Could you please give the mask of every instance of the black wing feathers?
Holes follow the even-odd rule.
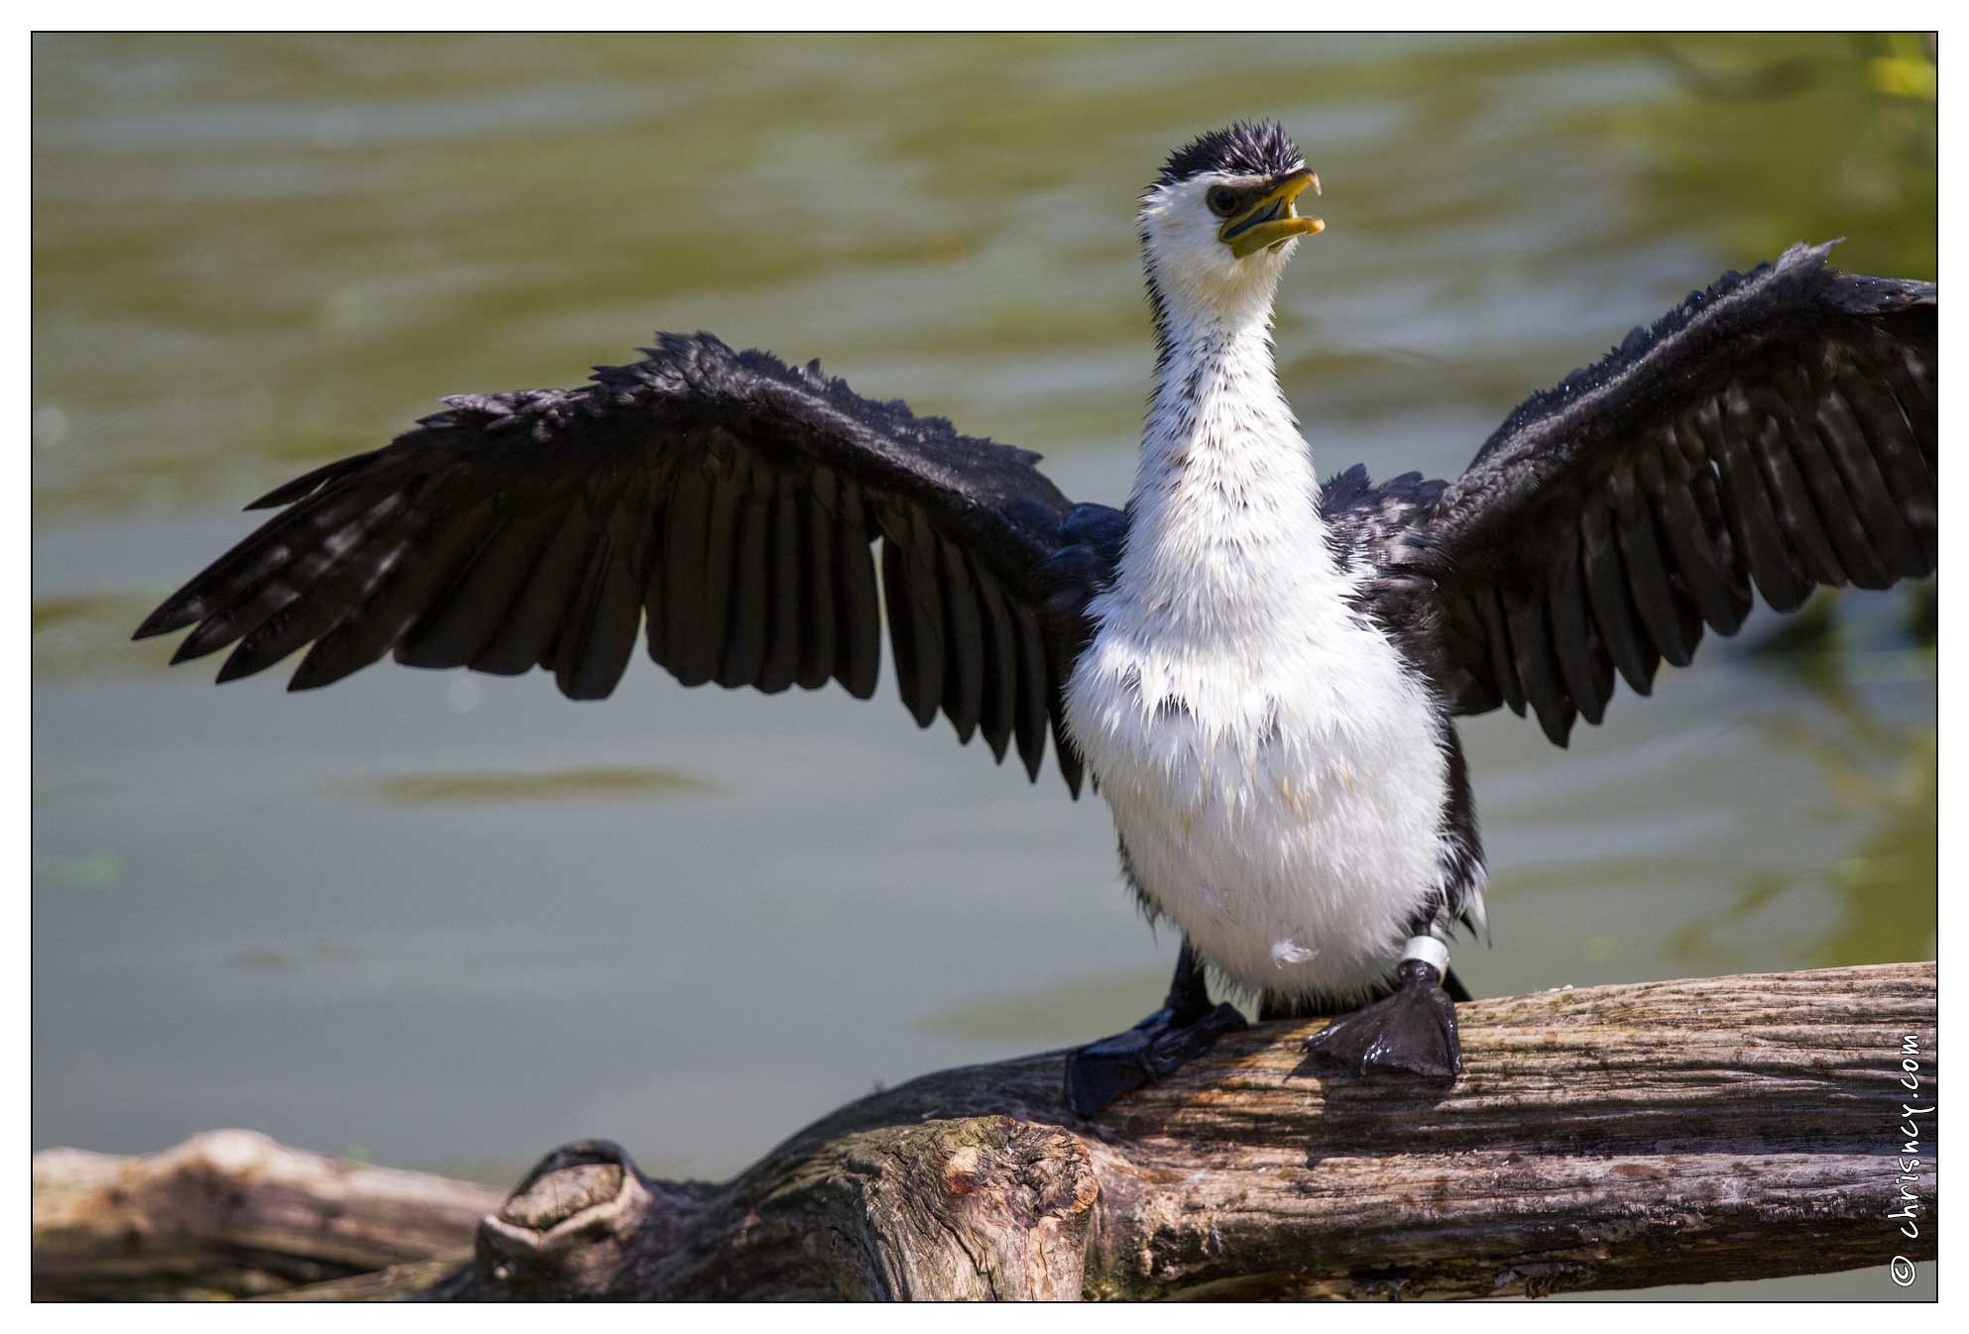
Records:
[[[1078,547],[1067,527],[1071,506],[1033,466],[1037,456],[956,433],[947,422],[860,398],[813,366],[793,370],[763,352],[735,353],[713,337],[665,336],[640,364],[600,370],[584,389],[462,396],[384,449],[320,467],[254,502],[282,510],[156,610],[138,636],[194,627],[174,661],[237,644],[220,679],[256,673],[312,643],[290,685],[323,686],[391,652],[402,664],[515,674],[544,667],[571,699],[603,698],[616,687],[644,625],[649,655],[686,684],[815,689],[832,679],[864,699],[876,689],[884,593],[903,699],[922,725],[943,711],[964,741],[980,731],[1001,760],[1013,740],[1034,777],[1080,637],[1079,612],[1109,560],[1055,561]],[[1077,790],[1078,762],[1062,750],[1061,771]],[[878,591],[873,542],[880,540],[883,590]]]
[[[1841,275],[1824,264],[1828,247],[1798,248],[1747,276],[1728,275],[1595,364],[1525,402],[1484,446],[1464,475],[1430,501],[1398,486],[1368,491],[1364,478],[1336,480],[1326,501],[1359,525],[1375,505],[1407,504],[1410,521],[1400,536],[1370,535],[1377,572],[1370,597],[1391,622],[1413,626],[1406,644],[1459,712],[1530,708],[1553,741],[1563,744],[1576,714],[1599,722],[1618,676],[1645,695],[1661,662],[1686,665],[1706,627],[1728,635],[1742,626],[1754,588],[1777,610],[1795,609],[1818,584],[1880,588],[1936,568],[1936,291],[1932,284]]]

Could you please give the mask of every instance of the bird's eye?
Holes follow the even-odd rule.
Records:
[[[1215,187],[1208,193],[1208,205],[1217,216],[1228,217],[1235,210],[1238,200],[1236,193],[1227,187]]]

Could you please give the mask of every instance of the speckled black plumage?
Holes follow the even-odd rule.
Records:
[[[545,667],[572,699],[610,694],[643,626],[650,656],[687,684],[814,688],[833,678],[862,698],[874,692],[880,618],[870,544],[878,539],[903,701],[925,726],[941,710],[965,741],[980,731],[1001,760],[1012,742],[1035,777],[1051,730],[1063,775],[1078,790],[1080,763],[1060,735],[1059,694],[1084,633],[1079,613],[1106,564],[1119,514],[1070,504],[1035,467],[1038,455],[957,433],[947,421],[860,397],[840,380],[704,336],[663,335],[640,363],[598,369],[589,386],[460,396],[385,448],[317,468],[254,503],[286,508],[159,607],[138,630],[139,637],[195,626],[174,662],[238,644],[220,673],[222,681],[260,671],[312,643],[290,682],[294,689],[326,685],[390,652],[404,664],[510,673]]]
[[[1646,695],[1660,661],[1686,665],[1705,627],[1731,635],[1750,611],[1753,585],[1774,609],[1791,610],[1817,585],[1877,587],[1934,572],[1936,531],[1936,290],[1933,284],[1839,274],[1824,262],[1831,247],[1799,247],[1745,275],[1728,275],[1594,363],[1521,404],[1454,483],[1424,482],[1413,473],[1376,488],[1358,471],[1337,478],[1323,503],[1337,540],[1374,568],[1358,597],[1456,714],[1506,706],[1535,715],[1550,739],[1563,745],[1577,716],[1598,723],[1619,678]]]

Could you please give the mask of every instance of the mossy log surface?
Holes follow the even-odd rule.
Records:
[[[253,1138],[258,1152],[211,1153],[207,1136],[154,1157],[112,1161],[63,1149],[36,1156],[34,1277],[38,1296],[149,1296],[168,1289],[258,1293],[287,1282],[286,1297],[468,1299],[1478,1297],[1782,1276],[1935,1258],[1934,1116],[1919,1114],[1918,1238],[1898,1231],[1904,1107],[1937,1105],[1934,964],[1916,963],[1545,992],[1459,1006],[1467,1072],[1452,1086],[1404,1077],[1364,1079],[1304,1063],[1298,1043],[1324,1021],[1266,1024],[1224,1039],[1210,1055],[1084,1122],[1060,1104],[1060,1052],[932,1074],[851,1104],[796,1135],[729,1182],[667,1182],[646,1177],[617,1145],[593,1140],[556,1149],[505,1200],[483,1187],[318,1158]],[[1920,1088],[1902,1084],[1909,1042]]]

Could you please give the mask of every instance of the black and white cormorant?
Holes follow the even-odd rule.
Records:
[[[1323,226],[1296,207],[1318,180],[1279,126],[1237,124],[1180,148],[1141,198],[1138,224],[1159,356],[1138,466],[1126,509],[1070,502],[1036,467],[1038,457],[856,395],[843,381],[705,336],[663,335],[638,363],[601,369],[583,388],[460,396],[385,447],[313,470],[254,503],[281,511],[161,605],[137,635],[191,629],[174,662],[233,646],[219,680],[257,673],[307,646],[290,687],[323,687],[377,660],[518,675],[540,666],[575,700],[609,695],[644,631],[648,655],[684,684],[875,691],[884,606],[902,701],[924,727],[938,714],[1038,776],[1049,735],[1069,789],[1090,772],[1115,816],[1125,873],[1149,910],[1178,924],[1185,938],[1167,1004],[1139,1026],[1069,1058],[1066,1098],[1084,1114],[1195,1055],[1241,1019],[1208,999],[1206,969],[1261,999],[1265,1014],[1347,1014],[1311,1041],[1326,1059],[1450,1078],[1461,1068],[1445,942],[1458,924],[1484,929],[1482,849],[1453,719],[1507,704],[1563,745],[1577,717],[1599,723],[1619,678],[1645,696],[1660,662],[1686,665],[1706,628],[1735,633],[1759,593],[1775,610],[1795,609],[1818,584],[1880,588],[1936,568],[1936,287],[1835,272],[1818,246],[1720,280],[1510,414],[1456,481],[1370,480],[1358,465],[1323,484],[1276,379],[1270,331],[1275,288],[1300,239]]]

